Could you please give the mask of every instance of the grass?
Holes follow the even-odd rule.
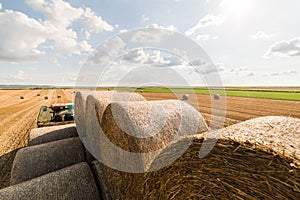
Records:
[[[262,90],[248,89],[242,88],[244,89],[227,89],[223,90],[213,89],[210,90],[202,88],[171,88],[155,87],[135,88],[122,87],[114,89],[118,90],[122,90],[127,91],[133,90],[137,92],[142,92],[163,93],[184,93],[188,94],[191,93],[208,95],[211,94],[217,94],[229,96],[256,98],[274,99],[281,100],[291,100],[300,101],[300,91],[298,90],[292,91],[286,91],[270,90],[266,89]],[[114,88],[109,88],[113,91]]]

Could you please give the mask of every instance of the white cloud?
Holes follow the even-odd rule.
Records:
[[[274,34],[268,34],[262,31],[258,31],[258,32],[250,37],[253,39],[267,39],[271,38],[275,36]]]
[[[288,75],[289,76],[293,75],[297,75],[298,73],[296,70],[292,69],[290,70],[279,72],[271,72],[270,75],[273,76]]]
[[[241,68],[236,68],[228,69],[229,72],[234,73],[237,75],[239,75],[240,72],[249,72],[248,69],[248,67],[239,67]]]
[[[124,33],[129,31],[126,29],[122,29],[118,31],[120,32],[118,33]]]
[[[0,2],[0,11],[2,8],[2,4]]]
[[[249,72],[247,76],[251,76],[249,77],[254,76],[254,72]]]
[[[20,12],[15,12],[11,10],[5,10],[5,12],[0,12],[0,27],[6,27],[1,29],[0,34],[0,56],[1,60],[18,62],[18,61],[34,59],[44,54],[44,52],[38,50],[39,45],[43,43],[47,40],[47,36],[48,32],[51,28],[37,20],[30,18],[26,15]]]
[[[207,14],[206,16],[199,20],[197,24],[190,28],[186,31],[185,30],[185,35],[190,36],[197,33],[203,28],[210,26],[216,26],[222,24],[224,22],[224,18],[220,16],[210,15],[212,14]]]
[[[109,24],[103,20],[102,19],[100,16],[95,15],[95,13],[89,8],[85,8],[85,10],[82,17],[83,17],[83,22],[84,24],[90,31],[98,33],[101,31],[113,31],[114,27]]]
[[[161,51],[159,50],[155,50],[150,52],[152,53],[145,53],[145,51],[143,49],[139,48],[140,49],[135,49],[129,53],[124,56],[123,59],[125,61],[132,63],[148,64],[153,65],[160,65],[167,66],[171,61],[161,55]]]
[[[196,36],[196,40],[213,40],[218,39],[218,36],[214,36],[206,34],[202,35],[201,36],[200,34]]]
[[[84,33],[86,39],[88,40],[90,38],[91,34],[88,30],[85,30]]]
[[[300,37],[297,37],[290,40],[278,42],[274,44],[269,48],[264,57],[269,58],[267,57],[276,56],[284,57],[293,56],[300,56]]]
[[[14,74],[9,75],[8,80],[13,81],[24,81],[29,79],[29,77],[23,70],[19,70]]]
[[[166,29],[171,31],[175,31],[178,29],[173,25],[165,26],[161,26],[157,24],[153,24],[146,27],[149,28],[157,28]]]
[[[6,29],[1,29],[0,36],[0,57],[2,61],[6,61],[18,63],[18,62],[35,60],[47,53],[50,53],[49,57],[58,56],[71,55],[76,54],[80,55],[85,52],[90,52],[92,49],[91,45],[85,40],[79,39],[76,31],[71,27],[78,21],[85,31],[85,39],[89,39],[91,31],[97,33],[101,31],[112,31],[113,27],[106,22],[102,20],[100,16],[96,16],[94,12],[89,8],[77,8],[73,7],[68,3],[62,0],[49,1],[43,0],[26,0],[27,4],[36,10],[40,12],[45,16],[45,20],[30,18],[24,13],[10,10],[0,11],[0,26]]]
[[[142,15],[142,21],[149,21],[149,17],[148,17],[144,15]]]
[[[295,70],[289,70],[284,72],[283,73],[283,74],[288,75],[295,75],[299,73]]]
[[[125,45],[124,41],[120,38],[118,37],[114,37],[113,39],[107,40],[93,52],[91,56],[83,63],[81,64],[99,64],[107,62],[119,55],[120,51],[122,50]]]
[[[146,27],[146,30],[138,31],[134,33],[131,39],[131,42],[138,43],[155,43],[160,41],[163,36],[166,36],[172,34],[170,31],[175,31],[176,29],[177,28],[173,25],[165,26],[160,26],[157,24],[153,24],[151,25]],[[166,30],[163,30],[164,29]]]

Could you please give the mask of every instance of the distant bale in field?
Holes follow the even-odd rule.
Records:
[[[37,94],[37,96],[40,96],[40,94]]]
[[[111,177],[107,181],[107,188],[109,188],[112,199],[231,199],[274,199],[274,197],[281,199],[299,199],[299,189],[300,171],[299,167],[300,149],[300,119],[284,117],[262,117],[230,126],[213,133],[219,133],[220,136],[216,143],[216,139],[210,139],[204,140],[212,133],[204,133],[181,138],[168,145],[154,157],[148,167],[149,170],[157,168],[160,164],[177,157],[182,148],[188,144],[191,144],[181,157],[170,165],[156,171],[140,174],[122,172],[104,166],[103,173],[106,177]],[[209,150],[213,145],[214,147],[210,153],[204,158],[199,158],[199,150]]]
[[[213,96],[214,100],[219,100],[220,99],[220,95],[218,94],[214,94]]]
[[[188,100],[189,99],[189,95],[187,94],[183,94],[181,100]]]
[[[57,95],[57,98],[61,98],[61,95]]]
[[[48,96],[45,96],[44,99],[48,99]]]
[[[20,99],[24,99],[24,97],[22,96],[20,96]]]

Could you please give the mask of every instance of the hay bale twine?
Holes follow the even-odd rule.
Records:
[[[218,94],[214,94],[213,96],[214,100],[219,100],[220,99],[220,95]]]
[[[1,199],[9,200],[24,199],[22,200],[33,199],[79,199],[96,200],[100,199],[99,192],[95,183],[93,175],[87,163],[79,163],[45,175],[30,180],[19,184],[4,188],[0,190],[0,195]]]
[[[138,159],[128,160],[130,159],[123,160],[123,153],[117,154],[112,151],[111,157],[106,148],[106,144],[102,144],[103,149],[100,153],[106,151],[101,155],[104,161],[116,166],[122,167],[129,171],[126,167],[135,167],[136,172],[141,172],[140,166],[143,171],[147,171],[147,169],[158,152],[172,142],[185,135],[206,132],[208,129],[204,119],[199,112],[187,103],[177,100],[162,100],[160,101],[134,102],[122,103],[124,102],[113,103],[108,106],[103,115],[101,125],[105,134],[112,143],[126,151],[137,153],[148,153],[146,154],[140,154]],[[124,199],[128,198],[127,189],[132,189],[132,194],[137,194],[136,199],[143,198],[143,194],[135,190],[140,187],[134,184],[141,184],[143,180],[142,172],[141,174],[121,172],[109,167],[104,167],[103,172],[106,179],[113,199]],[[128,182],[133,183],[134,187],[128,186]],[[133,166],[134,162],[138,166]],[[151,120],[151,115],[154,117]],[[138,125],[138,129],[135,125]],[[140,138],[142,136],[145,138]]]
[[[31,130],[29,135],[28,144],[29,146],[46,143],[64,139],[78,136],[75,124],[69,124],[65,125],[53,126],[49,127],[35,128]]]
[[[79,138],[70,138],[53,142],[27,147],[20,149],[17,153],[14,160],[11,172],[11,176],[10,183],[12,185],[20,183],[54,171],[77,163],[85,161],[84,150]]]
[[[131,199],[137,197],[147,199],[233,199],[299,199],[300,195],[300,170],[298,165],[300,148],[300,119],[289,118],[285,117],[262,117],[237,124],[220,130],[220,136],[216,144],[210,153],[205,158],[199,158],[199,151],[203,144],[204,139],[207,138],[207,134],[199,134],[182,138],[170,144],[157,155],[149,166],[150,169],[163,162],[172,159],[181,148],[191,141],[192,143],[182,156],[175,162],[168,166],[157,171],[141,174],[132,174],[116,171],[112,173],[118,180],[115,185],[124,187],[115,191],[112,185],[109,184],[112,196],[117,199]],[[124,182],[129,179],[131,184],[126,186],[119,182]],[[213,145],[215,140],[211,139],[205,141]]]
[[[189,95],[187,94],[183,94],[181,100],[183,100],[184,101],[189,99]]]
[[[20,99],[24,99],[24,97],[22,96],[20,96]]]

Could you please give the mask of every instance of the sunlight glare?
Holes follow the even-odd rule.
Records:
[[[231,15],[236,18],[237,21],[239,21],[241,16],[242,15],[246,13],[251,8],[253,0],[223,0],[221,4],[220,5],[225,13],[227,14],[225,15]]]

